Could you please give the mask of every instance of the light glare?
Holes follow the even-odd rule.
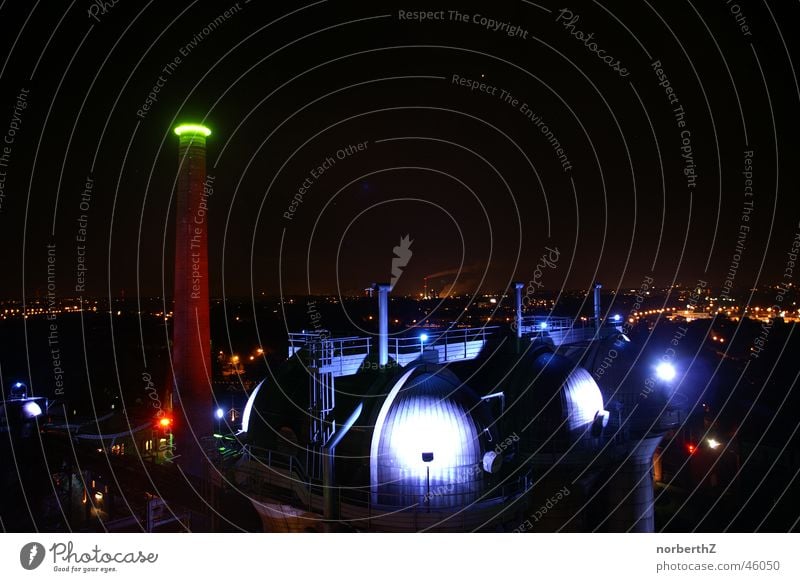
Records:
[[[174,132],[177,136],[188,135],[200,135],[204,137],[207,137],[211,135],[211,130],[203,125],[197,124],[181,124],[174,128]]]
[[[32,418],[32,417],[36,417],[42,414],[41,407],[35,402],[29,402],[25,404],[24,409],[28,416]]]
[[[667,362],[661,362],[656,368],[656,373],[659,379],[666,381],[670,381],[674,379],[676,375],[676,371],[674,366]]]

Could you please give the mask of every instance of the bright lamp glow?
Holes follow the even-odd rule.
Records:
[[[31,418],[36,417],[42,414],[41,407],[35,402],[30,401],[24,405],[24,409],[30,419]]]
[[[242,432],[248,432],[250,419],[254,405],[256,397],[263,384],[263,382],[259,383],[250,395],[243,411],[242,418]]]
[[[707,442],[708,446],[713,450],[718,449],[721,444],[722,443],[713,438],[708,438],[706,442]]]
[[[205,137],[211,136],[211,130],[203,125],[195,124],[181,124],[174,128],[174,132],[177,136],[188,135],[199,135]]]
[[[443,415],[441,405],[433,398],[422,398],[409,412],[413,412],[392,426],[388,435],[390,456],[397,460],[408,473],[423,476],[426,470],[421,458],[423,452],[434,452],[434,457],[430,463],[432,475],[438,476],[437,469],[445,473],[452,467],[459,467],[462,463],[461,454],[470,448],[468,443],[464,443],[465,432],[462,426],[466,421],[456,414]]]
[[[546,329],[548,326],[549,325],[545,322],[541,322],[540,325],[540,329]]]
[[[221,420],[224,416],[224,411],[220,408],[218,408],[215,413],[216,417],[216,418]]]
[[[429,486],[431,491],[442,491],[449,486],[448,495],[435,495],[429,502],[434,505],[446,506],[455,500],[453,487],[469,496],[471,478],[464,479],[464,471],[480,462],[481,454],[478,430],[467,409],[457,399],[448,397],[457,386],[430,373],[420,373],[413,367],[397,381],[384,402],[375,424],[370,452],[370,468],[373,502],[377,503],[383,493],[388,494],[387,503],[408,505],[419,502]],[[414,371],[418,372],[413,385],[404,387]]]
[[[421,342],[424,342],[428,340],[428,335],[424,333],[420,335],[419,338]]]
[[[617,322],[621,320],[621,316],[618,314],[616,314],[612,316],[613,321]]]
[[[674,366],[667,362],[663,362],[658,364],[656,368],[656,374],[658,378],[664,381],[670,381],[674,379],[677,373]]]

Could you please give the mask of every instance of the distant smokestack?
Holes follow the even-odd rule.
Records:
[[[516,332],[517,338],[522,338],[522,290],[525,284],[521,282],[514,282],[515,294],[515,301],[516,311],[515,315],[516,327]]]
[[[176,234],[172,362],[174,375],[175,437],[175,453],[183,470],[190,475],[203,476],[207,465],[204,451],[197,439],[213,434],[212,412],[209,309],[207,240],[208,198],[211,192],[206,180],[206,137],[212,132],[201,125],[180,125],[173,130],[179,137],[179,165],[176,198]]]
[[[379,365],[385,367],[388,363],[388,295],[391,288],[390,284],[378,284],[376,286],[378,293],[378,331]]]
[[[601,326],[601,306],[600,291],[603,286],[599,283],[594,283],[594,311],[595,327],[598,332]]]

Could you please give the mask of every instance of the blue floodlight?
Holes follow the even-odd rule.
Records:
[[[422,333],[419,337],[420,341],[423,342],[427,341],[428,339],[428,335],[424,333]]]
[[[541,322],[540,325],[540,329],[545,330],[548,326],[547,322]]]
[[[220,408],[219,407],[216,411],[216,418],[221,420],[224,416],[224,411]]]
[[[675,367],[670,363],[666,362],[662,362],[657,365],[656,369],[656,373],[659,379],[666,381],[670,381],[674,379],[677,373]]]
[[[613,321],[617,322],[621,320],[621,316],[618,314],[616,314],[612,316]]]

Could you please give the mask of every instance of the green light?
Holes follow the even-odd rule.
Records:
[[[179,136],[186,135],[200,135],[204,137],[208,137],[211,133],[210,129],[202,125],[196,124],[182,124],[174,128],[174,133]]]

